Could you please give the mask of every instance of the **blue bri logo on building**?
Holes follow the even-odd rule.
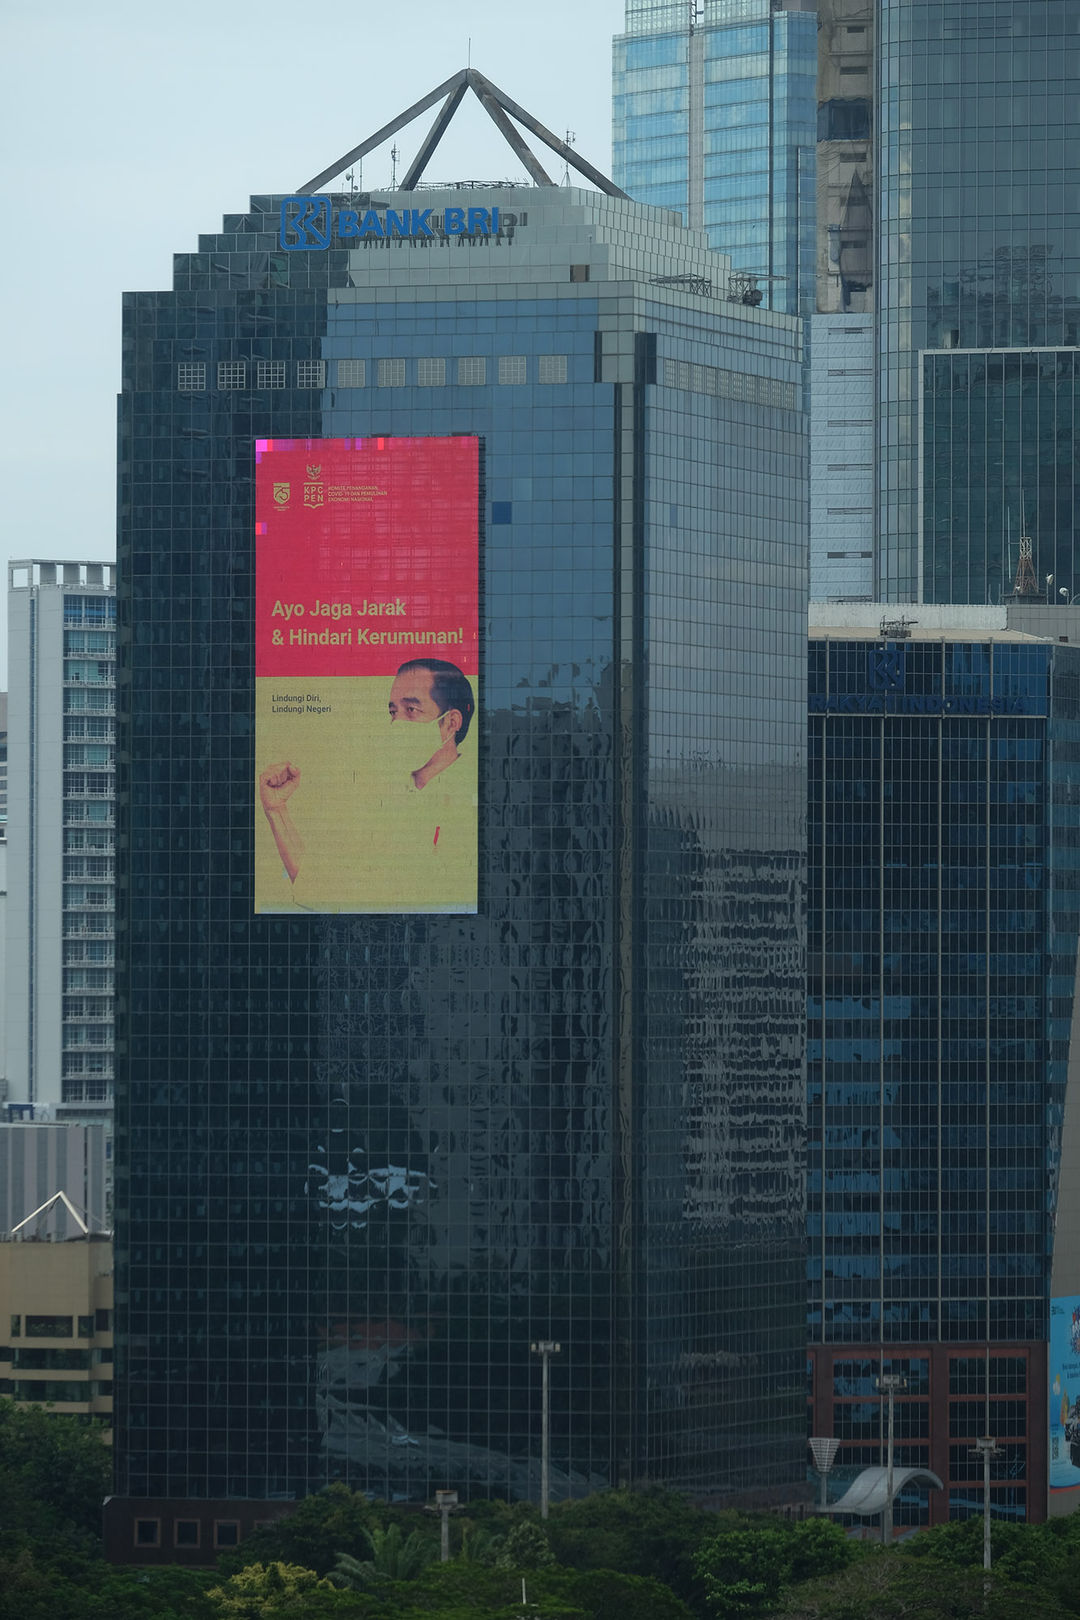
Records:
[[[361,240],[397,238],[426,239],[453,237],[487,237],[500,235],[499,208],[467,207],[448,207],[441,211],[425,208],[359,210],[333,206],[329,195],[299,195],[284,198],[281,204],[279,238],[281,248],[288,251],[326,250],[335,238],[340,245]]]

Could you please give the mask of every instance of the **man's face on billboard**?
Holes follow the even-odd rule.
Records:
[[[396,676],[391,687],[388,706],[391,721],[405,720],[427,722],[438,718],[440,709],[432,694],[434,674],[430,669],[420,668]]]

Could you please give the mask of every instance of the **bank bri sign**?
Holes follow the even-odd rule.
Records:
[[[456,237],[470,238],[498,236],[502,228],[499,208],[448,206],[440,211],[430,208],[361,208],[335,207],[330,195],[294,195],[281,200],[279,242],[285,251],[316,251],[328,249],[332,243],[347,245],[353,242],[402,238],[417,240]],[[507,216],[506,225],[517,222]]]

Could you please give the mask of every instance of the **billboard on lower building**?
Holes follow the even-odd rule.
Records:
[[[476,701],[479,666],[479,441],[474,437],[256,440],[255,641],[255,910],[260,913],[471,913],[476,911],[478,826]]]
[[[1049,1375],[1049,1482],[1051,1491],[1080,1487],[1080,1296],[1061,1296],[1050,1301]]]

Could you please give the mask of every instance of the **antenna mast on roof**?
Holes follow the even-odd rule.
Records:
[[[564,139],[565,143],[568,148],[572,146],[576,138],[575,132],[567,128]],[[563,186],[569,186],[571,183],[570,170],[569,162],[566,162],[564,168]]]
[[[1019,561],[1012,594],[1012,599],[1040,598],[1042,594],[1035,573],[1033,562],[1033,543],[1031,537],[1027,535],[1022,500],[1021,502],[1021,534],[1019,542]]]

